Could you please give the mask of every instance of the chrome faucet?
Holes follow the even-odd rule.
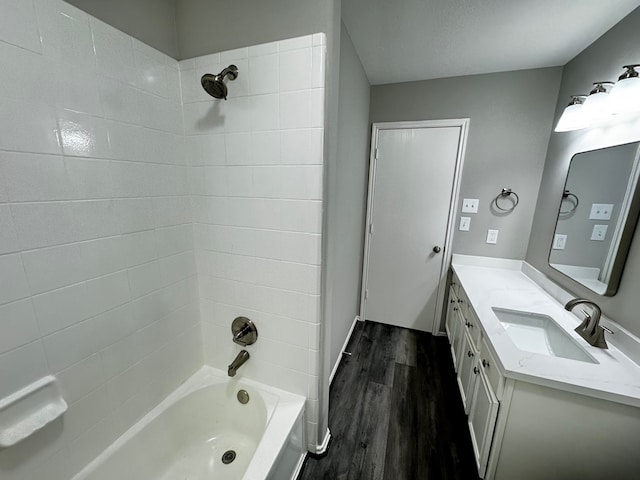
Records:
[[[245,350],[241,350],[233,361],[228,367],[228,376],[233,377],[236,375],[238,368],[244,364],[250,357],[249,353]]]
[[[576,298],[566,303],[565,308],[567,311],[571,311],[574,307],[581,304],[585,304],[590,306],[593,312],[590,314],[583,310],[585,317],[583,322],[574,330],[591,345],[600,348],[608,349],[604,334],[605,330],[612,334],[613,332],[607,328],[600,326],[601,310],[597,304],[587,299],[581,298]]]

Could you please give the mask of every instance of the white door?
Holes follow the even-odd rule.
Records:
[[[456,126],[455,121],[419,122],[420,128],[399,128],[393,124],[374,125],[368,220],[370,224],[365,252],[362,310],[365,319],[430,332],[436,329],[442,307],[443,292],[439,292],[439,285],[446,272],[444,260],[450,258],[450,254],[445,255],[445,248],[450,232],[449,219],[452,215],[452,200],[456,191],[456,174],[461,163],[466,135],[466,120],[458,120]]]

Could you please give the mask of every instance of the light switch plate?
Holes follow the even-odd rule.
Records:
[[[600,241],[604,241],[606,236],[606,234],[608,227],[607,225],[594,225],[591,236],[591,240]]]
[[[596,220],[610,220],[614,206],[614,204],[592,204],[589,219]]]
[[[471,218],[469,217],[460,217],[460,221],[459,228],[460,231],[469,231],[470,229],[470,224]]]
[[[487,235],[486,243],[491,244],[497,244],[498,234],[499,234],[499,230],[497,230],[489,229]]]
[[[462,209],[462,213],[478,213],[479,199],[465,199],[467,198],[463,199]]]
[[[566,245],[567,238],[567,234],[558,234],[554,235],[554,240],[553,242],[552,249],[557,250],[564,250]]]

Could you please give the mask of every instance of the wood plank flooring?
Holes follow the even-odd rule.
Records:
[[[447,339],[429,334],[368,321],[357,325],[346,349],[353,354],[344,358],[331,386],[330,397],[329,425],[333,438],[327,455],[321,459],[308,458],[298,480],[429,480],[448,479],[478,480],[477,472],[465,415],[457,387]]]

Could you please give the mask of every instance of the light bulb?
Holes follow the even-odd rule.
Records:
[[[610,94],[610,106],[612,114],[617,114],[638,111],[640,110],[640,79],[635,68],[640,65],[627,65],[622,67],[628,69],[619,77],[619,81],[614,86]]]
[[[555,132],[565,132],[585,128],[589,125],[582,114],[583,100],[579,97],[584,97],[584,95],[573,95],[570,103],[565,109],[558,122],[555,129]]]
[[[611,109],[609,101],[609,96],[604,85],[605,84],[613,85],[613,82],[594,82],[595,87],[591,91],[589,95],[584,102],[581,115],[582,114],[584,117],[585,122],[591,125],[603,122],[611,117]]]

